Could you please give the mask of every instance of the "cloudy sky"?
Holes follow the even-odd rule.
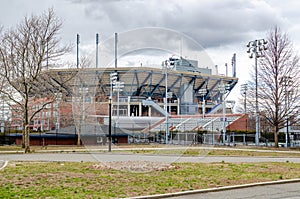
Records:
[[[255,60],[248,59],[246,45],[249,41],[266,37],[269,30],[276,25],[289,34],[296,51],[300,51],[300,14],[298,10],[300,6],[300,1],[294,0],[187,0],[68,0],[2,0],[0,10],[0,24],[6,28],[13,27],[27,16],[34,14],[40,14],[50,8],[54,8],[55,12],[63,21],[63,27],[61,31],[62,42],[74,44],[74,51],[70,58],[76,60],[75,51],[76,34],[80,33],[80,55],[88,55],[95,50],[95,34],[100,33],[100,42],[112,45],[113,37],[116,31],[119,35],[120,48],[128,49],[120,52],[128,56],[119,64],[139,66],[141,62],[143,66],[159,64],[161,59],[167,59],[168,54],[182,55],[191,59],[207,60],[201,64],[212,68],[216,74],[215,65],[218,65],[218,74],[225,74],[225,63],[231,64],[232,53],[237,53],[237,75],[239,79],[239,84],[232,93],[239,93],[239,85],[246,82],[250,78],[249,74]],[[153,48],[158,49],[154,52],[147,50]],[[232,75],[230,68],[227,75]],[[158,54],[164,55],[159,58]],[[205,55],[202,54],[205,49]]]

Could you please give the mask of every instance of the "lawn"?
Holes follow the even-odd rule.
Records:
[[[276,148],[256,147],[258,148],[241,146],[233,147],[224,146],[216,147],[210,146],[206,147],[190,146],[183,147],[163,145],[123,145],[119,146],[113,146],[112,152],[116,153],[143,154],[165,155],[200,156],[248,156],[281,157],[300,157],[300,149],[298,148],[292,149],[280,148]],[[47,146],[43,147],[39,146],[32,146],[31,148],[33,153],[46,152],[68,153],[77,152],[84,152],[88,153],[92,151],[97,152],[107,152],[108,148],[107,146],[58,146],[52,145],[54,146]],[[0,153],[6,153],[11,152],[18,153],[22,153],[25,151],[19,146],[0,146]]]
[[[236,164],[223,162],[219,163],[174,163],[170,165],[160,165],[152,166],[160,163],[140,162],[129,162],[102,163],[82,162],[77,163],[65,162],[10,162],[6,168],[0,171],[0,198],[117,198],[182,191],[249,183],[256,182],[269,181],[285,179],[300,178],[300,164],[286,162],[284,163],[242,163]],[[146,171],[135,169],[151,165],[152,170],[147,169]]]

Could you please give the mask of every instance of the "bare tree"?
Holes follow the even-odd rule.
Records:
[[[22,147],[24,147],[26,152],[30,151],[29,135],[30,135],[29,125],[35,115],[43,109],[48,104],[53,102],[59,92],[61,92],[59,85],[48,76],[46,71],[50,64],[54,64],[56,60],[71,49],[67,46],[59,46],[60,38],[57,36],[62,26],[62,22],[55,14],[52,8],[49,10],[38,16],[33,15],[29,17],[25,17],[24,20],[13,29],[8,30],[2,33],[0,39],[0,58],[1,70],[0,75],[1,85],[0,92],[6,98],[7,102],[10,106],[15,108],[22,114],[23,132],[23,140]],[[43,97],[47,98],[43,103],[33,109],[32,105],[35,100]]]
[[[275,27],[268,33],[268,49],[265,53],[264,58],[259,60],[258,71],[258,98],[259,102],[260,116],[267,120],[274,130],[274,134],[275,146],[278,147],[278,136],[279,130],[287,126],[286,118],[294,118],[290,121],[290,125],[293,125],[297,120],[297,114],[300,106],[299,95],[300,78],[299,57],[294,52],[292,43],[287,34],[282,32],[279,27]]]

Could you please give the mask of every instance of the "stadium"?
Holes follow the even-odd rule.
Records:
[[[89,64],[80,67],[78,54],[79,50],[79,35],[77,35],[77,68],[53,69],[47,67],[42,73],[36,90],[41,90],[44,94],[41,99],[36,99],[31,102],[32,109],[38,107],[41,101],[47,100],[47,93],[59,92],[53,87],[59,87],[62,95],[38,113],[31,122],[30,128],[38,133],[32,134],[30,139],[31,145],[65,144],[79,144],[78,140],[84,145],[94,144],[107,145],[110,135],[114,143],[149,143],[153,142],[181,144],[200,143],[208,143],[213,144],[232,140],[230,132],[236,130],[248,131],[248,115],[242,114],[233,114],[232,108],[235,101],[225,100],[239,80],[236,76],[236,54],[232,58],[232,74],[228,75],[227,70],[225,75],[214,72],[212,62],[201,46],[191,39],[169,30],[156,28],[145,28],[122,33],[120,41],[118,35],[102,43],[98,53],[98,41],[96,37],[96,63]],[[148,49],[159,49],[155,53],[160,55],[162,65],[154,67],[147,63],[136,67],[129,66],[120,62],[117,66],[117,57],[121,58],[131,53],[135,54],[142,49],[142,56],[149,55]],[[16,112],[12,112],[10,128],[16,130],[22,130],[21,116]],[[15,135],[17,144],[21,144],[21,135]],[[112,60],[115,60],[115,66],[112,66]],[[115,52],[111,49],[115,45]],[[181,52],[175,52],[177,48]],[[117,45],[119,55],[117,56]],[[132,57],[128,56],[131,62]]]
[[[119,144],[126,143],[152,143],[150,142],[181,144],[204,143],[217,143],[221,140],[230,140],[230,131],[237,130],[245,130],[247,126],[247,115],[239,114],[233,114],[229,106],[233,101],[226,101],[226,97],[238,82],[234,72],[231,77],[222,75],[213,75],[211,69],[198,67],[197,61],[171,57],[164,61],[161,68],[143,67],[96,68],[76,69],[53,69],[46,71],[48,76],[63,89],[62,97],[54,104],[48,107],[48,113],[37,115],[32,124],[32,129],[39,130],[48,130],[46,134],[32,135],[31,144],[43,145],[52,144],[72,144],[80,134],[81,143],[85,145],[93,145],[97,144],[104,145],[108,142],[108,133],[111,133],[113,143]],[[235,72],[235,54],[232,63],[233,71]],[[21,142],[20,137],[17,142]]]

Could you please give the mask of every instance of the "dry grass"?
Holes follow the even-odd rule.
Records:
[[[242,163],[238,164],[226,163],[177,163],[169,165],[162,165],[161,163],[145,162],[129,162],[99,163],[41,162],[10,162],[8,166],[4,170],[0,171],[0,198],[107,198],[112,198],[129,197],[141,195],[164,193],[200,189],[223,186],[256,182],[285,179],[300,178],[300,164],[292,163]]]

